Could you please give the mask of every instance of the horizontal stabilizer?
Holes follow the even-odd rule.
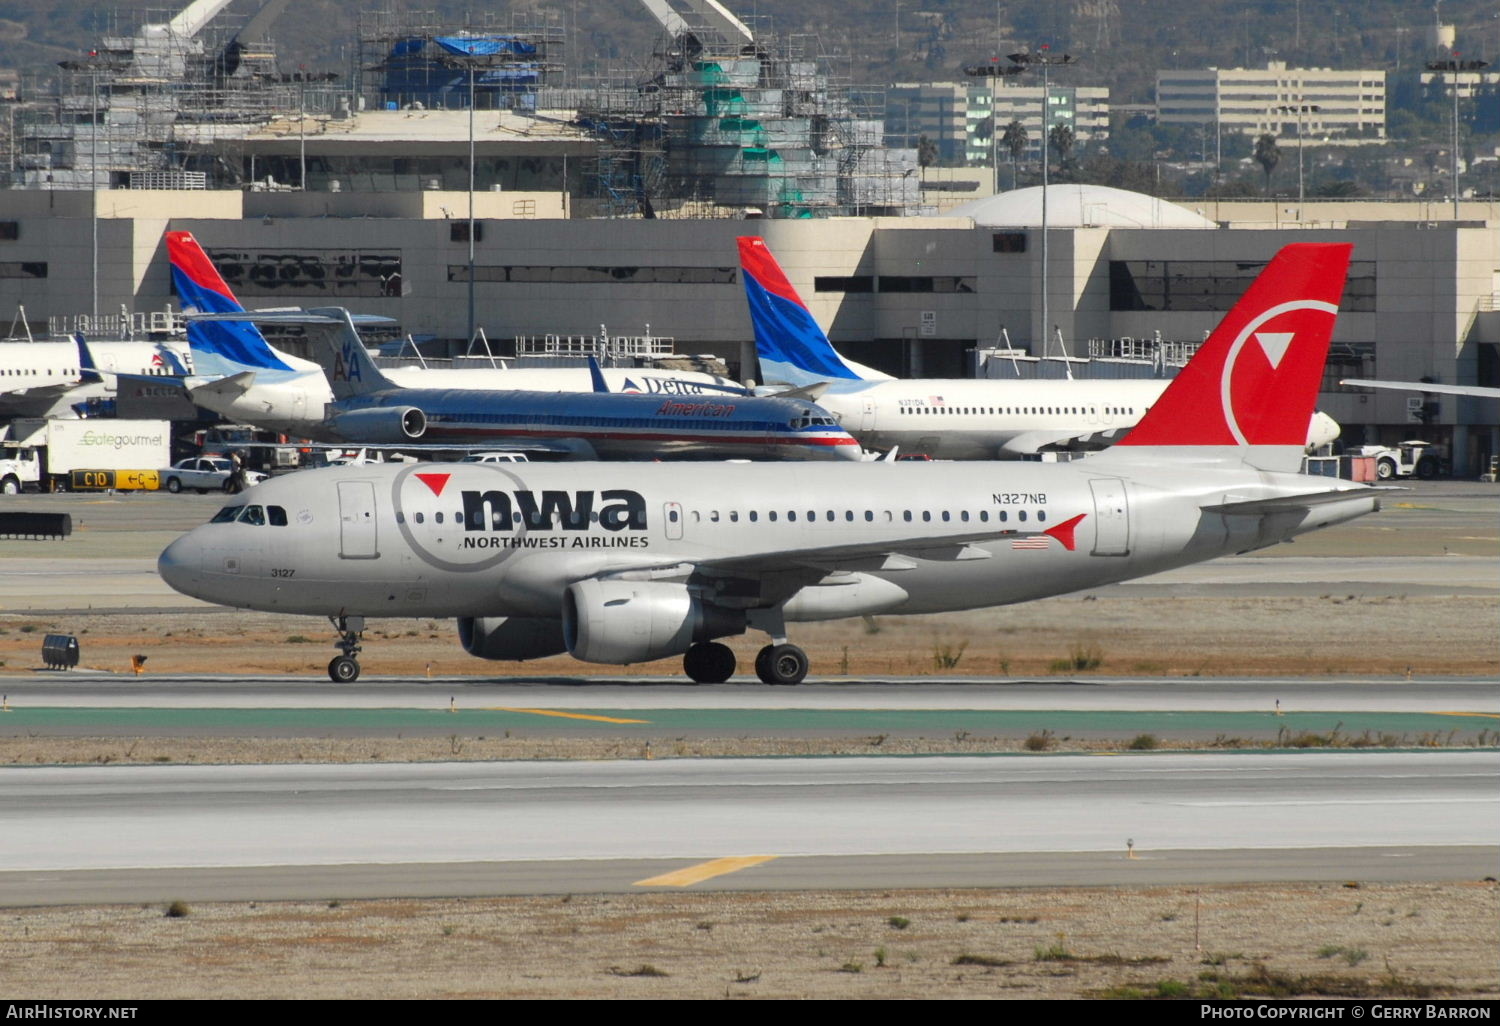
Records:
[[[298,308],[281,308],[255,311],[242,311],[219,313],[184,313],[184,319],[189,322],[245,322],[287,325],[328,325],[345,323],[343,319],[329,314],[322,314]],[[360,314],[350,314],[348,320],[357,326],[387,326],[399,323],[396,319],[378,315]]]
[[[231,400],[245,394],[254,384],[256,377],[256,371],[243,371],[225,377],[212,380],[202,384],[188,387],[188,394],[196,403],[200,397],[214,397]]]
[[[1223,503],[1200,507],[1205,512],[1232,515],[1259,515],[1305,511],[1314,507],[1361,498],[1373,492],[1400,491],[1408,490],[1395,486],[1366,486],[1357,488],[1338,489],[1291,496]]]
[[[1381,389],[1485,398],[1500,398],[1500,387],[1451,385],[1429,382],[1419,382],[1376,380],[1344,379],[1339,382],[1340,385]]]

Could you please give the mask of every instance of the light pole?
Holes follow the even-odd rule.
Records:
[[[1023,67],[1040,66],[1043,76],[1041,133],[1042,137],[1042,322],[1044,337],[1043,356],[1050,346],[1051,331],[1050,316],[1050,281],[1048,205],[1050,122],[1050,67],[1075,64],[1077,59],[1067,54],[1056,56],[1049,54],[1049,45],[1043,44],[1037,54],[1027,53],[1008,55],[1008,59]],[[1072,368],[1068,367],[1069,376]]]
[[[1318,104],[1302,104],[1284,105],[1274,108],[1282,114],[1295,114],[1297,119],[1298,159],[1298,183],[1299,189],[1297,219],[1300,225],[1303,219],[1303,206],[1305,199],[1303,151],[1305,147],[1305,141],[1303,129],[1303,113],[1316,113],[1322,109]]]
[[[1456,221],[1459,214],[1459,174],[1458,170],[1459,120],[1459,86],[1458,71],[1472,71],[1477,73],[1489,66],[1489,62],[1481,60],[1459,60],[1456,51],[1452,59],[1430,62],[1426,66],[1427,70],[1447,72],[1453,95],[1453,104],[1451,168],[1453,215]]]

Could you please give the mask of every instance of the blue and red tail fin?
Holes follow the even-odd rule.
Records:
[[[254,323],[233,321],[189,322],[187,335],[198,374],[214,377],[226,376],[246,371],[299,372],[270,346]],[[184,231],[170,231],[165,234],[174,285],[185,313],[236,313],[244,310],[212,262],[191,233]]]
[[[801,386],[824,382],[835,384],[888,379],[888,375],[845,359],[837,352],[789,281],[761,237],[738,237],[738,244],[741,269],[763,381]]]
[[[1195,455],[1243,461],[1267,470],[1295,470],[1300,462],[1321,382],[1353,246],[1345,243],[1301,243],[1286,246],[1277,253],[1183,369],[1133,429],[1111,450],[1123,457],[1146,448],[1195,447]]]

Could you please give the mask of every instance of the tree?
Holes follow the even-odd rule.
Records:
[[[1012,191],[1017,187],[1017,173],[1016,168],[1017,162],[1025,150],[1029,139],[1028,134],[1023,124],[1018,120],[1012,120],[1006,127],[1001,137],[1001,141],[1006,147],[1011,157],[1012,169]]]
[[[1074,132],[1070,126],[1062,124],[1052,126],[1049,135],[1050,146],[1058,152],[1059,172],[1066,172],[1070,169],[1071,155],[1075,141]]]
[[[925,181],[925,169],[937,163],[939,154],[938,144],[925,135],[919,136],[917,143],[917,156],[919,165],[923,170],[923,178]]]
[[[1280,153],[1275,136],[1270,133],[1263,133],[1256,141],[1253,153],[1253,159],[1261,165],[1266,179],[1266,195],[1270,196],[1270,177],[1280,159]]]

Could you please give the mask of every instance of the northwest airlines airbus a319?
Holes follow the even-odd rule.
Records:
[[[642,464],[378,465],[301,472],[256,485],[162,552],[159,573],[179,592],[224,605],[329,616],[340,635],[330,677],[355,680],[361,631],[368,616],[456,617],[462,647],[482,659],[525,660],[566,652],[589,663],[632,664],[682,654],[685,673],[697,682],[723,682],[737,670],[733,651],[717,640],[756,629],[770,636],[754,667],[767,684],[796,684],[809,671],[805,653],[788,640],[787,624],[868,614],[941,612],[1025,601],[1115,582],[1273,544],[1377,510],[1379,493],[1368,486],[1298,474],[1308,420],[1316,398],[1352,247],[1338,244],[1297,244],[1282,249],[1133,432],[1105,453],[1065,464],[1026,463]]]

